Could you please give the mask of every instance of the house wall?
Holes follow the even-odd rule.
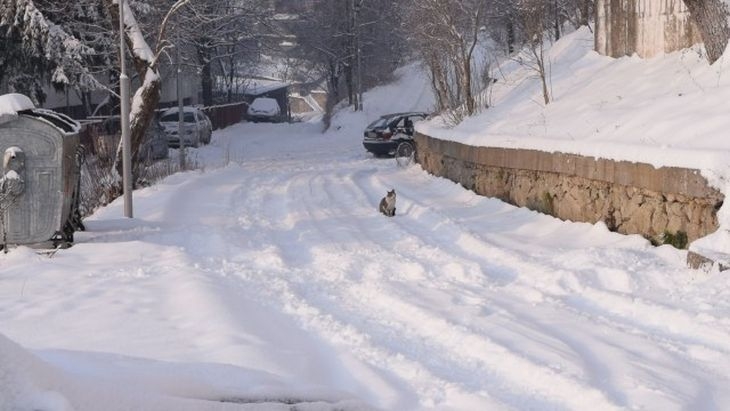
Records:
[[[699,33],[695,25],[691,21],[689,12],[683,0],[596,0],[595,50],[601,54],[614,57],[636,54],[645,58],[686,48],[701,42]]]
[[[75,91],[69,88],[67,92],[63,91],[56,91],[49,83],[44,89],[48,97],[42,107],[47,108],[68,114],[75,118],[85,118],[85,112],[80,99]],[[162,86],[161,84],[160,106],[177,105],[177,86],[175,72],[174,68],[170,66],[163,66],[161,70]],[[200,92],[201,88],[201,83],[200,78],[197,74],[183,71],[182,86],[183,97],[186,105],[191,104],[199,104],[201,100]],[[92,110],[107,98],[108,92],[100,90],[92,92],[91,96],[92,104]],[[140,86],[134,75],[132,78],[132,91],[136,90]]]
[[[667,234],[686,233],[689,242],[718,230],[717,212],[725,198],[721,192],[709,186],[697,170],[667,167],[657,169],[648,164],[608,160],[561,153],[552,153],[530,150],[478,147],[437,139],[416,132],[417,160],[427,172],[450,179],[481,195],[498,198],[508,203],[545,213],[566,220],[594,223],[604,221],[610,230],[625,234],[640,234],[657,243],[663,243]]]
[[[202,91],[201,76],[184,70],[181,74],[181,89],[185,103],[193,105],[198,104],[202,104]],[[161,89],[160,102],[163,105],[177,105],[177,80],[175,66],[162,66],[160,71],[162,82]]]

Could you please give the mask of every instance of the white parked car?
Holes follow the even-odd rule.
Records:
[[[250,105],[247,112],[249,120],[255,122],[263,121],[272,122],[276,122],[281,120],[281,109],[276,99],[267,97],[257,97]]]
[[[179,110],[176,106],[165,111],[161,116],[159,122],[164,129],[167,136],[169,147],[179,148],[181,140],[185,146],[197,147],[202,144],[207,144],[210,142],[212,133],[212,124],[210,120],[199,108],[190,106],[183,107],[183,134],[181,139],[179,133],[178,117]]]

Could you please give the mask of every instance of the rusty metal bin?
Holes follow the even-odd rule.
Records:
[[[25,106],[14,112],[0,112],[0,153],[3,157],[3,167],[0,179],[0,215],[2,226],[2,247],[8,244],[47,247],[69,246],[72,242],[74,231],[82,228],[79,210],[81,147],[79,141],[79,124],[65,115],[48,110],[33,108],[30,102],[31,109]],[[4,96],[0,96],[0,108]]]

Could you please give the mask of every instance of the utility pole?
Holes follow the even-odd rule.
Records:
[[[124,0],[118,0],[119,5],[120,45],[120,108],[121,138],[122,146],[123,186],[124,208],[124,217],[133,218],[132,185],[131,156],[130,125],[130,80],[126,72],[125,55],[125,36],[124,13]]]
[[[179,34],[177,37],[176,52],[176,89],[178,105],[178,126],[179,148],[179,164],[180,170],[185,170],[186,156],[184,140],[184,111],[181,73],[182,71],[180,61],[181,57],[180,48],[181,42]]]
[[[362,0],[355,0],[354,9],[354,21],[356,62],[356,95],[357,93],[356,111],[363,111],[362,70],[362,60],[361,39],[361,35],[359,19],[360,10],[362,5]]]

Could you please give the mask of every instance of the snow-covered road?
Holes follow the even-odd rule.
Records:
[[[15,397],[64,402],[75,409],[94,409],[97,398],[113,398],[118,407],[141,409],[205,409],[199,400],[231,400],[230,409],[290,409],[282,405],[263,404],[267,399],[304,403],[297,409],[470,410],[612,410],[616,409],[707,410],[730,409],[730,281],[727,276],[684,269],[684,254],[669,247],[653,248],[641,237],[612,234],[602,226],[566,222],[475,195],[448,181],[428,175],[417,166],[398,168],[393,159],[374,159],[363,153],[357,133],[319,134],[319,124],[268,125],[242,124],[217,133],[211,146],[200,149],[199,158],[206,170],[173,176],[162,183],[135,193],[135,219],[125,220],[118,202],[87,219],[88,232],[77,234],[78,244],[47,259],[22,248],[0,257],[0,332],[73,378],[34,380],[38,390],[15,388]],[[396,218],[387,218],[377,212],[378,200],[392,187],[398,194]],[[121,392],[97,387],[103,383],[125,387]]]

